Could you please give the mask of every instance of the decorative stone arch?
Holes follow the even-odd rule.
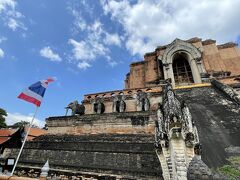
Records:
[[[193,77],[194,83],[202,83],[201,74],[207,73],[203,65],[202,60],[202,52],[190,43],[183,41],[179,39],[175,39],[166,49],[164,52],[164,54],[159,56],[158,60],[162,61],[164,74],[164,79],[171,79],[173,86],[175,86],[175,83],[173,69],[172,65],[174,57],[177,53],[181,53],[185,54],[187,60],[191,68],[191,70]]]

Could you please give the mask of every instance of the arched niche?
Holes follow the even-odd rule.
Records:
[[[183,41],[179,39],[176,39],[167,47],[163,54],[158,57],[158,60],[162,62],[163,65],[164,79],[171,79],[173,86],[175,86],[175,82],[173,68],[173,61],[174,57],[179,56],[176,54],[181,54],[186,58],[183,60],[187,60],[191,69],[192,74],[194,83],[202,83],[201,77],[201,73],[202,74],[206,72],[202,62],[202,52],[190,43]]]
[[[189,58],[187,54],[183,52],[179,53],[175,53],[173,57],[172,65],[174,78],[175,82],[175,85],[186,85],[193,84],[194,82],[194,80],[191,67],[188,60]]]

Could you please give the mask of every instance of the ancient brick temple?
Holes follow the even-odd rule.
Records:
[[[216,45],[216,41],[212,40],[207,40],[203,41],[198,38],[192,38],[192,39],[185,41],[178,39],[174,40],[171,44],[166,45],[157,47],[155,51],[150,53],[145,54],[144,61],[132,63],[130,67],[130,73],[126,75],[125,87],[126,89],[133,88],[140,88],[153,87],[163,80],[171,78],[172,84],[177,86],[187,84],[197,84],[206,82],[209,76],[221,78],[235,76],[239,75],[240,70],[240,66],[239,59],[240,53],[239,49],[235,43],[228,43],[220,45]]]
[[[186,41],[178,39],[167,45],[157,47],[155,51],[144,55],[144,60],[130,65],[130,73],[126,74],[125,89],[85,95],[81,106],[76,101],[69,104],[68,108],[73,110],[72,115],[50,117],[46,119],[49,134],[38,137],[33,141],[27,143],[20,160],[18,173],[25,172],[31,175],[29,167],[37,172],[48,158],[51,170],[50,174],[64,175],[70,178],[74,177],[101,179],[204,179],[225,179],[210,169],[215,169],[227,163],[227,157],[234,155],[240,155],[240,117],[239,113],[240,99],[240,50],[236,43],[228,43],[216,46],[216,41],[194,38]],[[5,156],[15,156],[18,150],[11,148],[11,153]]]

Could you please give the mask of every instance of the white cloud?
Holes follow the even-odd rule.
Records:
[[[3,58],[4,56],[4,52],[0,47],[0,58]]]
[[[121,46],[121,41],[119,35],[115,33],[116,34],[112,34],[106,33],[106,37],[104,41],[107,45],[112,45]]]
[[[68,7],[68,9],[73,16],[74,17],[72,30],[74,34],[79,33],[81,37],[82,33],[84,35],[79,41],[74,38],[70,38],[68,41],[69,44],[73,46],[72,52],[73,56],[72,56],[76,63],[78,68],[82,69],[86,69],[90,67],[92,62],[99,57],[104,57],[106,60],[110,56],[111,50],[110,52],[109,46],[113,45],[121,47],[121,39],[117,33],[111,33],[106,30],[100,20],[92,17],[94,11],[92,6],[89,5],[88,1],[83,1],[79,3],[74,7]],[[109,60],[105,61],[112,67],[118,64],[114,61],[110,61]],[[86,21],[82,14],[83,12],[88,13],[90,20]],[[81,11],[79,10],[81,7]]]
[[[11,18],[10,18],[8,22],[8,27],[14,31],[15,31],[18,26],[19,28],[19,25],[15,19]]]
[[[7,40],[7,38],[5,37],[0,37],[0,43],[1,43]]]
[[[26,26],[21,21],[22,17],[23,19],[24,17],[20,12],[16,10],[17,2],[14,0],[0,0],[0,18],[3,22],[4,25],[8,26],[11,30],[16,31],[16,29],[20,29],[27,30]]]
[[[42,48],[40,51],[40,55],[43,57],[50,59],[52,61],[56,61],[60,62],[62,60],[60,56],[56,53],[55,54],[49,46],[46,47]]]
[[[6,121],[7,125],[13,125],[15,123],[23,121],[31,122],[32,118],[32,114],[26,115],[25,115],[18,113],[8,113],[8,116],[6,116]],[[39,127],[44,127],[45,122],[36,118],[35,117],[34,122],[33,124]]]
[[[118,65],[118,62],[115,61],[109,58],[108,57],[107,62],[111,67],[116,67],[114,66]]]
[[[87,26],[86,29],[87,36],[82,40],[81,41],[77,41],[73,39],[69,39],[67,42],[73,46],[72,53],[73,53],[73,57],[78,63],[78,67],[82,69],[86,69],[92,66],[89,64],[98,57],[101,56],[107,58],[109,51],[108,47],[104,44],[103,39],[104,36],[105,38],[106,31],[104,30],[100,21],[95,21],[94,23]]]
[[[76,11],[78,10],[73,9],[70,7],[68,7],[68,8],[73,16],[74,18],[73,24],[74,26],[72,30],[77,33],[80,31],[82,31],[86,29],[87,25],[81,14],[81,11]]]
[[[172,41],[176,38],[187,39],[197,36],[204,39],[210,38],[215,39],[220,43],[231,41],[236,41],[240,34],[240,25],[239,21],[240,17],[240,13],[239,9],[240,5],[240,0],[221,0],[223,1],[215,0],[200,0],[202,1],[194,0],[191,1],[187,0],[147,0],[149,1],[139,0],[134,3],[126,0],[119,1],[109,0],[102,0],[101,2],[105,15],[109,14],[114,22],[116,21],[121,24],[125,32],[126,41],[125,44],[127,49],[134,55],[138,54],[142,55],[147,52],[152,51],[159,45],[163,45]]]
[[[78,62],[78,67],[81,69],[86,69],[92,66],[88,63],[84,61],[79,63]]]
[[[95,55],[93,51],[92,52],[90,46],[87,42],[83,41],[78,42],[73,39],[69,39],[68,43],[72,45],[73,46],[73,50],[72,50],[74,58],[77,60],[81,60],[85,61],[89,60],[94,59],[96,55]]]
[[[1,0],[0,3],[0,14],[3,10],[4,12],[7,8],[11,8],[14,9],[16,4],[17,3],[13,0]]]

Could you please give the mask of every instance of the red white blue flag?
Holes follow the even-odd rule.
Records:
[[[47,78],[49,79],[39,81],[29,87],[17,97],[26,101],[34,104],[39,107],[40,106],[43,99],[44,94],[47,87],[49,83],[54,81],[54,78]]]

